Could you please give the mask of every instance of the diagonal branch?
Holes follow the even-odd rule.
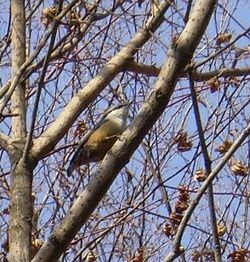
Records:
[[[65,134],[84,109],[93,101],[94,101],[99,94],[116,76],[119,72],[123,70],[127,63],[133,59],[133,55],[146,43],[156,29],[160,26],[163,21],[164,16],[163,15],[169,6],[170,1],[161,3],[161,11],[146,24],[145,27],[138,31],[130,42],[107,63],[104,67],[79,93],[75,95],[55,121],[41,136],[34,141],[32,152],[33,157],[40,159],[50,152]]]
[[[206,141],[204,135],[204,130],[202,126],[201,116],[200,113],[197,96],[194,85],[194,82],[192,78],[192,70],[190,67],[188,70],[189,75],[189,79],[191,94],[193,106],[195,119],[197,127],[200,143],[201,149],[203,156],[205,169],[206,171],[206,175],[210,174],[212,170],[212,162],[208,153]],[[213,188],[213,184],[211,183],[208,188],[208,194],[209,208],[211,223],[212,232],[214,243],[215,249],[215,261],[221,261],[221,247],[218,234],[217,223],[216,215],[215,210],[214,197]]]
[[[142,107],[132,123],[106,155],[96,172],[92,177],[87,187],[79,197],[61,223],[57,227],[53,233],[40,249],[33,260],[33,262],[40,261],[50,261],[60,256],[63,251],[81,227],[87,220],[107,191],[119,172],[126,164],[147,133],[152,127],[164,110],[170,99],[175,87],[177,81],[186,66],[190,60],[206,28],[215,5],[216,1],[206,0],[199,0],[197,5],[203,9],[195,8],[189,22],[179,38],[169,52],[169,57],[162,69],[160,73],[154,89],[151,94]],[[132,47],[126,46],[124,50],[131,51]]]
[[[242,144],[246,138],[250,135],[250,122],[249,124],[243,131],[224,156],[222,158],[220,162],[216,165],[203,184],[199,190],[196,196],[191,203],[186,211],[186,212],[183,218],[176,234],[175,239],[174,248],[175,248],[174,252],[169,254],[165,261],[167,262],[170,261],[174,261],[175,258],[178,257],[179,253],[179,249],[182,236],[189,220],[194,210],[197,206],[199,202],[213,180],[219,173],[227,163],[228,161]]]

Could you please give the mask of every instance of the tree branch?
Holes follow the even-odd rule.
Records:
[[[174,245],[175,249],[173,253],[171,253],[166,257],[165,261],[168,262],[172,261],[179,256],[179,250],[175,248],[181,246],[180,245],[181,239],[188,222],[193,212],[199,203],[199,202],[209,186],[212,182],[215,177],[216,177],[236,151],[242,144],[246,138],[250,135],[250,122],[249,124],[243,131],[224,156],[223,156],[221,160],[215,167],[209,175],[201,187],[196,195],[196,196],[190,204],[183,217],[175,237],[175,241]]]
[[[9,237],[9,261],[30,261],[31,255],[31,228],[32,206],[31,193],[32,175],[28,172],[24,172],[23,165],[19,165],[17,164],[20,159],[21,154],[19,150],[14,150],[11,152],[12,164],[12,176],[11,197],[10,214]],[[12,80],[13,82],[21,65],[25,62],[26,50],[25,13],[24,0],[13,0],[11,4],[12,24]],[[11,136],[14,147],[14,142],[21,142],[21,145],[26,138],[26,115],[25,92],[25,82],[17,82],[11,98],[11,112],[17,115],[12,117],[12,131]]]
[[[111,59],[97,75],[77,94],[72,98],[63,111],[49,128],[38,138],[34,142],[32,150],[32,155],[36,158],[40,159],[44,157],[49,153],[65,134],[72,125],[73,123],[85,108],[93,101],[94,101],[99,94],[114,78],[126,65],[132,59],[134,54],[145,44],[152,34],[160,25],[163,20],[163,15],[169,6],[170,1],[168,2],[163,2],[161,6],[161,11],[145,25],[121,51]]]
[[[32,142],[32,138],[35,125],[36,117],[39,106],[39,103],[42,89],[44,88],[44,80],[47,70],[51,53],[55,42],[57,31],[59,25],[59,21],[57,19],[56,22],[53,27],[53,30],[51,34],[51,38],[48,49],[47,54],[44,60],[42,71],[41,75],[39,79],[38,84],[35,101],[33,109],[31,123],[25,146],[23,152],[23,156],[24,162],[26,161],[29,154],[29,151],[31,147]],[[61,5],[60,8],[61,10]]]
[[[194,71],[192,72],[192,76],[193,80],[199,82],[206,81],[214,77],[225,77],[223,78],[236,77],[245,76],[250,74],[250,67],[245,67],[247,68],[220,68],[220,69],[207,72],[200,72]],[[148,76],[156,77],[158,76],[161,69],[161,67],[158,67],[154,65],[147,65],[135,62],[136,61],[132,61],[127,65],[126,70],[137,74],[142,74]],[[181,77],[186,77],[187,73],[185,71]]]
[[[206,142],[204,135],[204,131],[202,125],[201,117],[198,102],[197,95],[195,89],[194,82],[192,78],[192,68],[189,68],[188,71],[190,77],[189,78],[190,87],[193,106],[195,119],[197,127],[200,143],[202,153],[204,161],[205,171],[206,169],[206,175],[210,174],[212,169],[212,162],[209,155]],[[208,200],[209,204],[210,220],[211,220],[210,224],[212,229],[212,233],[214,242],[215,250],[214,248],[215,257],[215,261],[217,262],[221,261],[221,248],[218,233],[217,226],[217,222],[215,210],[214,197],[213,188],[213,184],[211,183],[208,188]],[[177,249],[181,247],[176,247]]]
[[[42,261],[50,261],[60,256],[63,251],[81,227],[87,220],[107,191],[119,172],[126,164],[147,133],[152,127],[164,110],[170,99],[177,81],[186,66],[189,62],[204,32],[216,2],[217,1],[199,0],[198,4],[205,3],[204,11],[197,14],[197,9],[193,10],[192,18],[176,42],[175,47],[171,47],[168,58],[159,75],[159,78],[152,93],[146,101],[131,124],[118,140],[112,148],[106,155],[96,172],[92,177],[86,188],[76,201],[68,213],[49,238],[40,249],[33,260],[33,262]],[[134,52],[132,43],[121,51],[126,58],[126,51]],[[111,66],[109,62],[109,68],[105,69],[110,72]],[[137,40],[133,39],[134,44]]]
[[[26,70],[32,63],[37,57],[40,52],[44,47],[47,41],[53,32],[55,27],[60,19],[64,16],[65,16],[68,11],[74,6],[77,1],[78,0],[74,0],[64,9],[62,11],[58,16],[54,18],[54,21],[48,31],[40,42],[38,46],[34,52],[32,54],[27,61],[24,60],[22,64],[20,64],[15,73],[14,77],[3,86],[0,91],[0,112],[1,114],[5,106],[11,97],[18,83],[23,82],[25,76]]]

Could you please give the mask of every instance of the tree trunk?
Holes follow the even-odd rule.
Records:
[[[20,81],[15,88],[15,90],[11,98],[11,112],[16,116],[12,118],[12,124],[11,143],[12,149],[10,153],[12,164],[12,177],[11,196],[10,215],[9,238],[9,259],[11,262],[16,261],[30,261],[31,237],[32,201],[31,192],[32,194],[32,168],[25,163],[22,159],[23,151],[26,139],[26,117],[25,94],[25,83]],[[25,43],[26,39],[25,32],[25,9],[23,0],[15,0],[11,2],[12,24],[12,78],[25,61],[26,47]]]
[[[16,261],[30,261],[31,257],[31,248],[32,210],[32,199],[31,195],[32,191],[32,173],[31,169],[20,160],[18,164],[14,168],[12,175],[13,180],[11,190],[11,200],[10,217],[9,240],[9,259],[11,262]]]

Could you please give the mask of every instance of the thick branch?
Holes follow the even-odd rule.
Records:
[[[30,261],[31,255],[31,243],[32,215],[33,209],[31,193],[32,193],[32,168],[27,168],[29,167],[20,160],[12,172],[13,183],[11,189],[11,202],[10,217],[9,240],[9,261],[18,262],[23,262]]]
[[[50,261],[58,257],[69,243],[81,227],[87,220],[107,191],[117,175],[122,168],[126,164],[133,153],[139,145],[147,133],[152,127],[164,110],[169,101],[174,89],[176,83],[192,56],[206,27],[216,1],[212,1],[213,5],[209,4],[205,0],[207,12],[197,19],[198,26],[193,23],[193,31],[188,24],[177,41],[174,49],[170,49],[169,58],[163,67],[159,75],[159,78],[153,91],[141,109],[132,123],[107,154],[86,188],[77,200],[61,223],[49,239],[45,243],[39,251],[33,261]],[[197,1],[200,3],[203,1]]]
[[[25,44],[26,39],[25,34],[25,19],[24,8],[22,5],[22,1],[17,0],[13,1],[12,8],[13,23],[12,34],[12,81],[15,77],[16,73],[24,62],[26,53]],[[11,108],[12,114],[17,115],[12,118],[12,137],[15,139],[20,139],[26,137],[26,120],[25,97],[25,83],[21,82],[18,82],[15,91],[11,99]]]
[[[99,94],[114,78],[125,66],[132,59],[134,54],[145,44],[152,34],[160,25],[163,20],[163,14],[167,9],[170,3],[164,2],[161,6],[161,12],[147,23],[120,52],[111,59],[97,75],[97,76],[90,81],[79,93],[75,95],[67,105],[64,110],[48,129],[36,140],[34,141],[34,145],[32,151],[33,156],[40,159],[50,152],[72,125],[73,123],[85,108],[93,101],[94,101]]]
[[[9,261],[30,261],[31,241],[31,228],[32,208],[31,191],[32,177],[25,167],[18,162],[21,156],[21,150],[12,150],[11,154],[12,162],[12,177],[11,196],[10,215],[9,238]],[[25,61],[26,46],[25,25],[25,15],[24,0],[15,0],[11,2],[12,22],[12,82],[15,77],[16,73]],[[11,134],[13,146],[20,143],[22,144],[26,136],[26,117],[25,94],[25,82],[18,82],[11,98],[11,113],[17,115],[12,117],[12,132]]]

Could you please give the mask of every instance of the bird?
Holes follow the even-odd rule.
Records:
[[[113,145],[124,130],[125,130],[127,121],[129,114],[129,105],[132,103],[124,103],[113,107],[106,112],[98,123],[95,125],[93,129],[88,132],[82,139],[79,144],[72,157],[69,165],[67,169],[67,175],[71,176],[72,172],[79,166],[93,162],[97,162],[101,161]]]

